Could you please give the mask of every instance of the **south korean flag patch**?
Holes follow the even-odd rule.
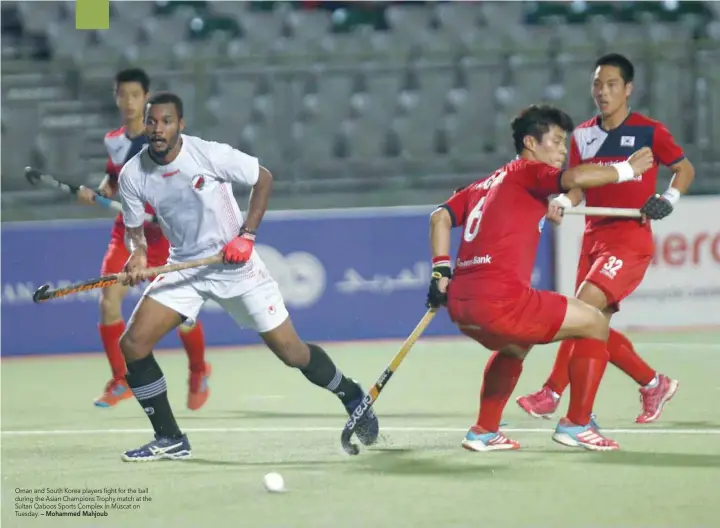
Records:
[[[633,136],[622,136],[621,139],[620,143],[621,147],[634,147],[635,145],[635,137]]]

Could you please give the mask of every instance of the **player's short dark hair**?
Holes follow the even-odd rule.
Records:
[[[549,131],[550,127],[554,125],[569,133],[573,131],[574,125],[570,116],[560,109],[551,105],[531,105],[520,112],[520,113],[511,123],[514,144],[517,154],[521,153],[525,147],[523,139],[527,136],[533,136],[539,143],[543,136]]]
[[[634,81],[634,67],[631,61],[623,55],[616,53],[609,53],[598,58],[595,64],[595,69],[601,66],[614,66],[619,70],[624,82],[627,84]]]
[[[179,120],[183,118],[184,112],[182,99],[175,93],[167,91],[160,91],[153,94],[148,100],[146,107],[159,104],[173,104],[177,112]]]
[[[147,73],[143,69],[137,68],[130,68],[119,71],[115,76],[115,91],[121,84],[134,82],[140,84],[145,94],[149,93],[150,84],[150,79]]]

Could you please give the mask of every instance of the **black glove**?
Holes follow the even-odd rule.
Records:
[[[440,279],[444,277],[450,279],[452,278],[452,271],[450,265],[449,259],[434,263],[426,303],[427,308],[435,308],[446,305],[447,301],[447,293],[440,292],[438,285]]]
[[[670,201],[662,195],[656,193],[654,196],[650,197],[640,210],[640,212],[650,220],[661,220],[671,214],[674,208]]]

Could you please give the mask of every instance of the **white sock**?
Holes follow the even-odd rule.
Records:
[[[657,387],[659,383],[659,379],[657,373],[654,378],[643,388],[647,389],[651,389]]]
[[[561,395],[551,390],[551,393],[554,400],[556,401],[560,399]]]

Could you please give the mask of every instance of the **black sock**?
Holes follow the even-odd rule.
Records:
[[[312,383],[318,386],[326,389],[332,392],[340,398],[345,405],[358,399],[362,396],[361,390],[357,384],[344,376],[340,370],[336,367],[332,360],[320,346],[308,343],[310,354],[310,359],[308,365],[301,371],[306,378]]]
[[[128,372],[126,376],[126,381],[151,422],[157,436],[174,438],[183,436],[175,420],[168,400],[166,382],[162,371],[152,353],[143,359],[127,363]]]

